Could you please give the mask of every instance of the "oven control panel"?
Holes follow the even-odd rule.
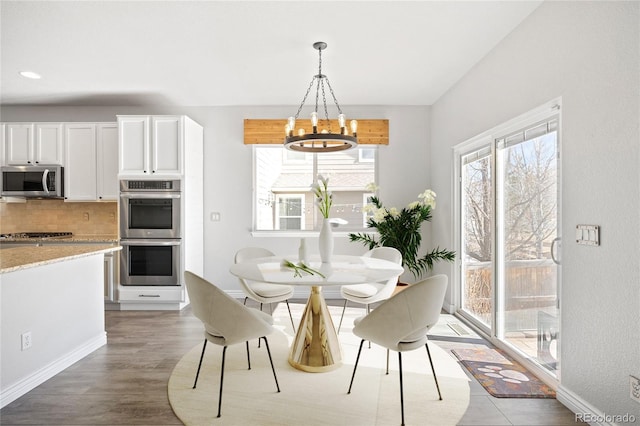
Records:
[[[180,180],[120,180],[120,189],[122,192],[139,191],[180,191]]]

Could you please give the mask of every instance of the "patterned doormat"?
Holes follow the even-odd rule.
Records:
[[[474,348],[470,349],[453,349],[452,352],[490,394],[495,397],[504,398],[556,398],[555,391],[538,379],[521,365],[510,358],[503,352],[498,349],[488,348]]]

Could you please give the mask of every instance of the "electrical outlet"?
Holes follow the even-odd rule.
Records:
[[[85,221],[89,221],[89,214],[88,212],[84,212],[83,214],[83,218]]]
[[[630,378],[630,398],[635,401],[639,403],[640,403],[640,379],[637,378],[633,376],[629,376]]]
[[[21,336],[21,350],[23,351],[28,349],[31,348],[32,344],[32,338],[30,330],[29,332],[23,333]]]

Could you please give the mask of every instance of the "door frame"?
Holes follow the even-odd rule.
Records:
[[[496,139],[505,134],[516,131],[528,125],[545,119],[554,114],[558,116],[557,144],[558,148],[558,164],[557,179],[558,183],[557,224],[558,235],[562,236],[562,149],[562,97],[557,97],[533,109],[469,139],[453,147],[453,168],[452,185],[454,222],[453,231],[454,244],[456,253],[463,253],[462,246],[462,229],[461,225],[462,215],[462,170],[461,157],[487,146],[491,148],[491,155],[495,165],[496,147]],[[451,311],[463,321],[495,346],[503,350],[528,369],[532,371],[544,382],[555,389],[560,381],[561,369],[557,368],[555,376],[543,367],[514,349],[498,338],[497,333],[497,324],[498,318],[496,290],[498,263],[496,256],[496,222],[495,217],[492,221],[492,251],[494,255],[492,261],[492,274],[494,281],[491,295],[493,303],[491,317],[491,323],[489,327],[478,323],[473,316],[462,310],[463,285],[462,274],[462,261],[460,256],[456,256],[451,292],[453,305]],[[558,263],[557,299],[559,333],[562,335],[562,268]],[[497,180],[495,179],[496,171],[492,169],[492,192],[496,193]],[[557,341],[558,365],[561,366],[561,339]],[[497,206],[497,197],[494,196],[493,203],[494,213]],[[560,260],[562,256],[560,243],[559,248]]]

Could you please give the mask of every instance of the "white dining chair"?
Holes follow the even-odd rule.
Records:
[[[244,302],[245,305],[248,297],[260,304],[260,310],[262,310],[262,304],[267,303],[270,307],[270,313],[273,314],[273,308],[271,304],[283,301],[286,303],[294,333],[295,333],[295,328],[289,304],[288,299],[292,297],[294,290],[293,286],[287,285],[272,284],[268,283],[243,279],[239,278],[241,286],[246,295]],[[266,249],[257,247],[248,247],[240,250],[235,254],[235,263],[239,263],[256,258],[274,256],[274,253]]]
[[[367,313],[370,313],[370,304],[387,299],[392,295],[398,280],[398,275],[384,282],[380,282],[346,285],[341,287],[341,295],[344,299],[344,303],[338,329],[338,334],[340,331],[348,301],[366,305]],[[392,247],[383,247],[373,248],[362,256],[387,260],[398,264],[402,264],[402,255],[398,250]]]
[[[193,387],[195,390],[208,341],[223,348],[220,378],[220,385],[217,417],[221,417],[221,410],[225,361],[227,346],[235,344],[245,342],[247,353],[248,369],[251,370],[251,365],[248,341],[256,338],[264,340],[276,384],[277,392],[280,390],[267,338],[266,336],[274,331],[272,317],[265,313],[245,306],[205,279],[189,271],[185,271],[184,276],[187,289],[194,315],[203,323],[205,329],[204,333],[205,337]]]
[[[382,303],[368,315],[358,318],[354,322],[353,334],[361,338],[358,354],[355,363],[348,391],[350,395],[364,340],[366,340],[390,350],[398,352],[402,425],[404,425],[404,412],[402,352],[414,350],[425,345],[440,401],[442,398],[429,348],[427,333],[438,321],[444,300],[448,282],[447,275],[435,275],[410,286]],[[388,356],[387,358],[387,373],[388,371]]]

